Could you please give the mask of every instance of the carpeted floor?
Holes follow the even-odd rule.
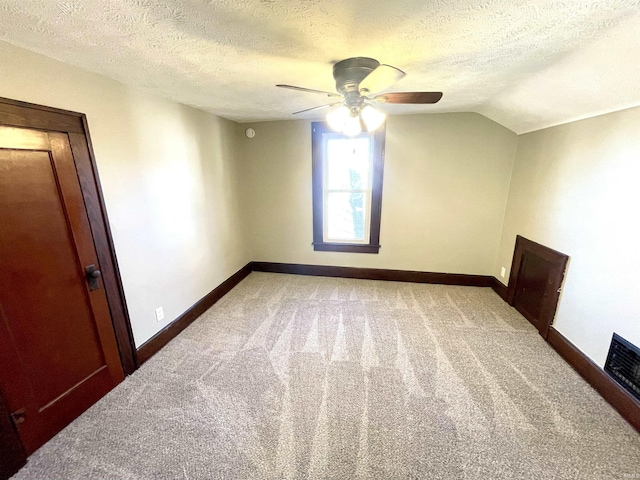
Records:
[[[531,325],[489,289],[253,273],[150,361],[31,457],[14,479],[438,479],[640,479],[640,436],[543,341]]]

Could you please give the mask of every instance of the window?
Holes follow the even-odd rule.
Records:
[[[380,247],[379,242],[385,129],[381,127],[374,133],[363,133],[354,137],[349,137],[331,130],[323,123],[315,121],[312,125],[312,175],[313,197],[313,243],[315,251],[334,251],[364,253],[378,253]]]

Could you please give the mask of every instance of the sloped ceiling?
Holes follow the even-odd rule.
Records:
[[[281,0],[0,0],[0,39],[239,122],[292,119],[291,112],[327,103],[325,97],[274,88],[277,82],[333,91],[332,64],[347,57],[368,56],[402,69],[409,74],[388,91],[444,91],[444,98],[435,106],[384,106],[392,114],[470,111],[482,114],[519,133],[640,104],[640,33],[640,0],[548,0],[526,1],[504,0]],[[317,112],[305,118],[319,118]]]

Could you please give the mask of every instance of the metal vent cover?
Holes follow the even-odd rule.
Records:
[[[640,349],[623,338],[614,333],[604,370],[617,381],[622,386],[632,394],[636,399],[640,400]]]

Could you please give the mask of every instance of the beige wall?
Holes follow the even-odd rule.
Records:
[[[640,346],[640,286],[638,280],[640,265],[640,107],[543,130],[520,136],[507,207],[495,276],[499,277],[501,265],[510,268],[516,233],[570,255],[570,262],[554,326],[599,365],[604,364],[613,331]]]
[[[242,138],[242,165],[244,216],[248,223],[247,235],[251,238],[252,258],[258,261],[335,265],[474,274],[493,274],[517,138],[514,133],[477,114],[455,113],[390,117],[387,123],[381,229],[381,249],[378,255],[328,252],[314,252],[312,246],[311,151],[311,127],[308,121],[267,122],[236,127],[242,133],[249,125],[257,131],[254,139]]]
[[[237,129],[234,123],[182,105],[147,94],[104,77],[87,72],[0,42],[1,71],[0,80],[0,96],[81,112],[87,115],[136,342],[139,346],[250,260],[241,232],[236,164]],[[165,320],[157,323],[153,311],[163,305]]]
[[[311,169],[310,123],[305,121],[255,123],[256,137],[250,140],[242,135],[246,127],[140,91],[120,83],[0,42],[0,96],[87,113],[137,346],[145,341],[250,260],[387,268],[500,276],[502,265],[509,271],[516,233],[571,255],[570,265],[556,319],[556,328],[602,366],[613,330],[640,345],[639,299],[637,273],[640,268],[640,230],[636,219],[640,196],[640,108],[632,109],[519,136],[477,114],[445,114],[390,117],[388,121],[380,252],[376,255],[312,251]],[[165,321],[156,323],[153,309],[164,306]]]

